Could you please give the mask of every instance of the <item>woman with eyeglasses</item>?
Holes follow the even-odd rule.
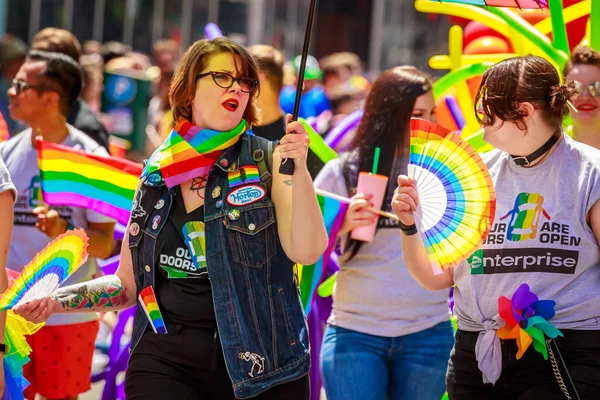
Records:
[[[587,46],[578,46],[573,52],[570,59],[564,67],[564,75],[567,82],[574,82],[578,93],[573,99],[573,103],[578,112],[572,114],[573,126],[573,137],[577,140],[600,149],[600,54]]]
[[[132,207],[131,217],[123,243],[120,266],[116,274],[78,285],[63,288],[50,298],[29,303],[15,311],[33,321],[42,321],[52,313],[119,310],[137,304],[131,347],[132,351],[125,382],[126,399],[308,399],[310,391],[308,377],[310,362],[308,334],[293,269],[294,263],[315,264],[327,245],[328,240],[306,161],[308,137],[300,122],[287,123],[287,134],[272,153],[272,161],[250,129],[257,121],[258,70],[254,61],[244,48],[224,38],[197,41],[190,47],[174,75],[170,91],[170,100],[176,124],[174,130],[147,162]],[[296,165],[293,176],[282,175],[277,170],[283,158]],[[260,164],[270,162],[274,168],[265,170]]]
[[[600,388],[600,151],[571,139],[560,129],[574,93],[573,85],[561,84],[558,72],[547,60],[533,56],[508,58],[484,72],[476,100],[482,102],[477,117],[484,130],[484,140],[496,148],[483,156],[496,190],[496,208],[494,221],[484,243],[471,257],[441,274],[435,276],[422,240],[416,233],[414,213],[420,201],[414,181],[401,175],[391,206],[403,224],[408,225],[401,242],[406,264],[412,276],[425,288],[438,290],[455,285],[454,296],[458,327],[446,377],[449,399],[596,399]],[[555,335],[542,324],[545,319],[562,332],[560,336],[549,341],[544,332]],[[525,351],[525,346],[530,339],[533,335],[536,341]],[[555,303],[538,303],[528,290],[540,299]],[[539,336],[532,327],[542,328]],[[545,358],[542,349],[548,349]]]

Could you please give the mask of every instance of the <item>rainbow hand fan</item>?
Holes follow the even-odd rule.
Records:
[[[87,261],[88,255],[87,250],[88,238],[81,230],[70,230],[54,239],[28,263],[20,274],[10,285],[0,300],[0,311],[4,311],[37,299],[42,299],[50,295],[72,274],[83,264]]]
[[[489,232],[495,213],[495,192],[491,178],[485,164],[474,149],[459,136],[436,124],[420,119],[411,119],[410,160],[408,168],[408,176],[416,181],[419,203],[415,215],[416,225],[422,236],[435,273],[439,274],[468,257],[482,245]]]

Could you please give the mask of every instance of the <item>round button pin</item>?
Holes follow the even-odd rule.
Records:
[[[158,229],[159,224],[161,221],[161,216],[159,215],[155,215],[152,222],[152,229],[156,230],[157,229]]]
[[[151,267],[148,265],[146,265],[145,268],[146,271],[149,272],[151,271]]]
[[[248,228],[250,231],[254,231],[256,229],[256,225],[254,223],[250,223],[248,226]]]
[[[221,159],[220,161],[220,165],[224,168],[228,167],[229,163],[228,164],[228,160],[224,159]]]
[[[159,210],[163,208],[165,204],[165,200],[163,199],[159,199],[156,203],[154,207],[155,209]]]
[[[140,228],[138,224],[136,223],[134,223],[130,225],[129,230],[130,235],[135,236],[136,236],[139,234],[140,230]]]
[[[228,214],[229,219],[234,221],[239,219],[240,217],[240,211],[237,209],[232,209]]]
[[[218,200],[216,203],[216,208],[222,208],[223,204],[223,201],[222,200]]]
[[[212,198],[215,199],[219,197],[220,197],[221,193],[221,187],[219,186],[217,186],[213,189],[212,194]]]

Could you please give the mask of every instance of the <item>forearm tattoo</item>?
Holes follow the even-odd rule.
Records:
[[[105,311],[125,304],[128,300],[125,289],[120,280],[116,275],[109,275],[87,282],[58,289],[51,297],[57,300],[66,311],[74,310]]]
[[[292,181],[291,179],[289,180],[284,181],[282,182],[288,186],[292,186]]]

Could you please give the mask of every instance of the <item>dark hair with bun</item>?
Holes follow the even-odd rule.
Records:
[[[533,104],[535,108],[542,111],[545,118],[552,125],[559,128],[569,111],[569,100],[577,93],[573,82],[568,85],[561,84],[558,72],[547,60],[536,56],[525,56],[506,59],[494,65],[483,74],[482,81],[475,99],[476,117],[479,123],[483,125],[493,125],[498,117],[503,122],[508,121],[516,123],[520,130],[526,131],[526,127],[523,121],[525,115],[520,107],[520,103],[527,102]],[[477,110],[480,102],[482,106]]]

